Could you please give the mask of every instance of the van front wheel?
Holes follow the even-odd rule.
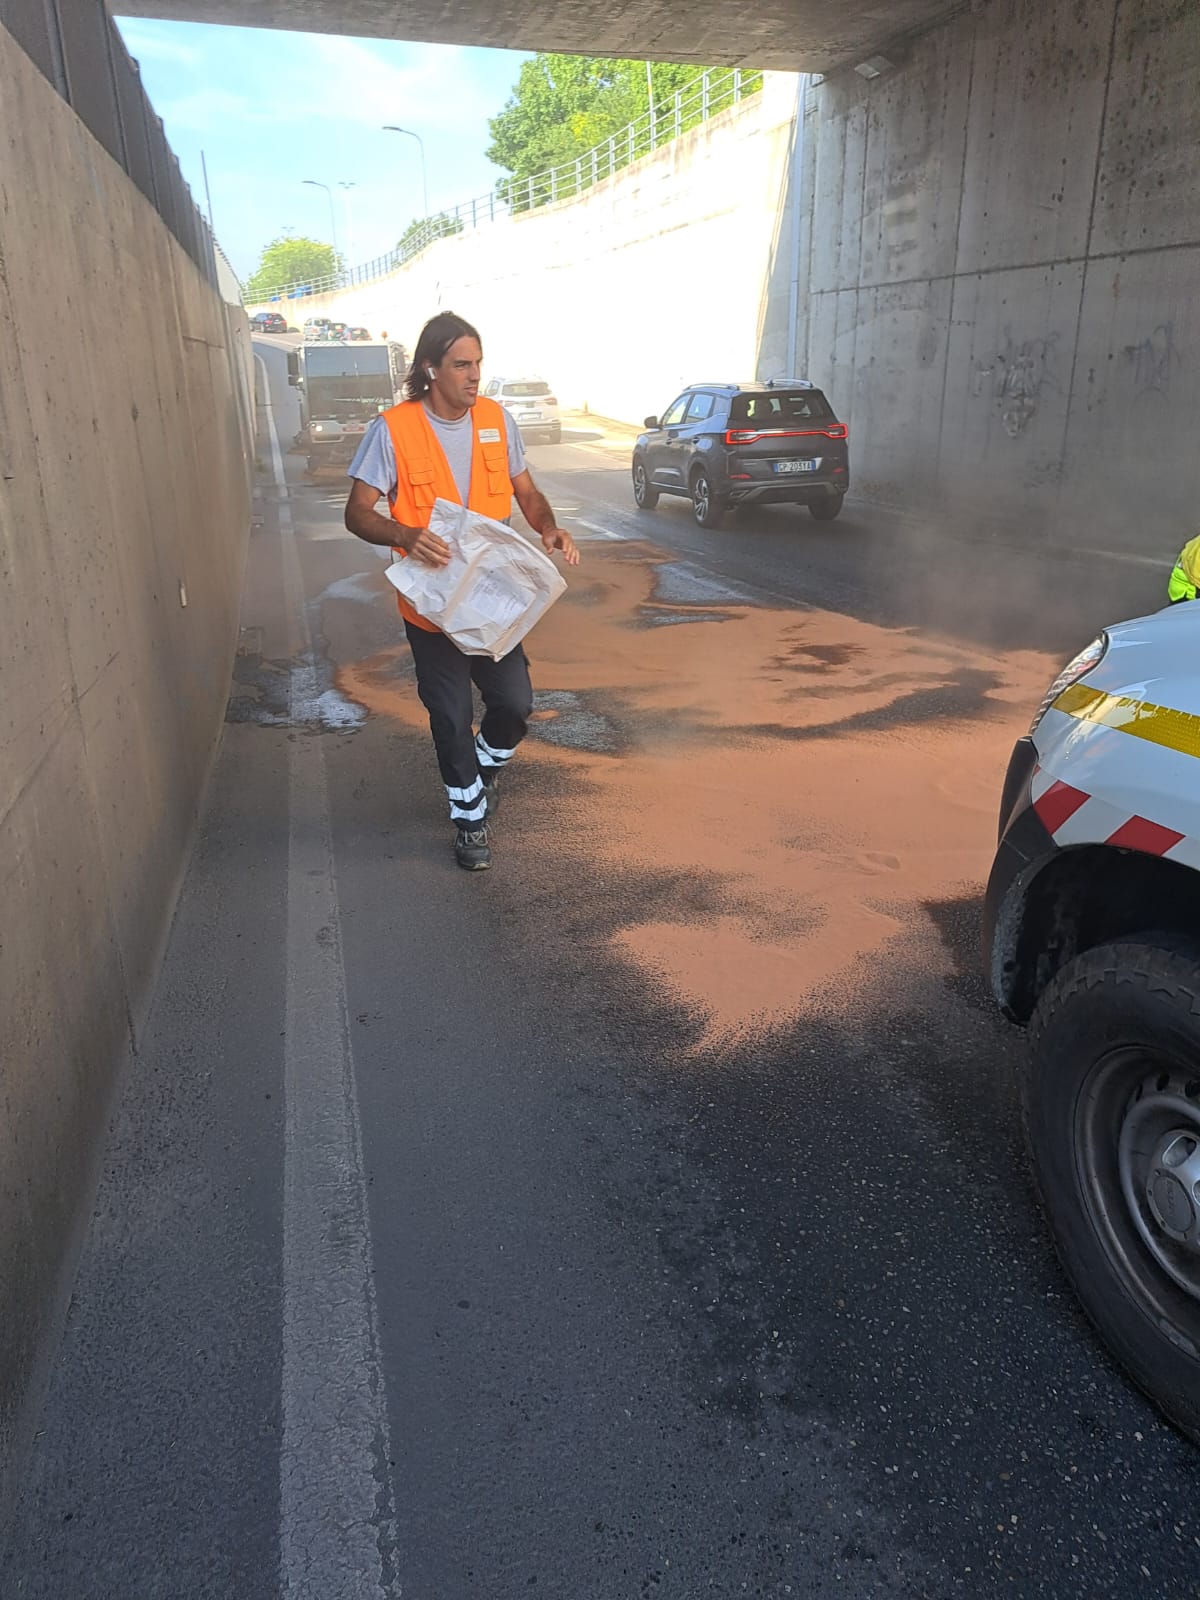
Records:
[[[1025,1127],[1033,1168],[1059,1257],[1088,1315],[1113,1353],[1144,1391],[1181,1430],[1200,1443],[1200,955],[1187,948],[1165,948],[1146,937],[1093,948],[1061,969],[1040,1000],[1031,1025],[1031,1050],[1023,1088]]]

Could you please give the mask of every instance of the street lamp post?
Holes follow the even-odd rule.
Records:
[[[343,192],[343,198],[348,245],[348,258],[353,269],[355,254],[353,218],[351,207],[349,190],[357,186],[354,181],[339,180],[337,185]]]
[[[414,138],[417,142],[420,149],[424,214],[426,219],[429,215],[429,209],[426,161],[423,141],[420,136],[411,130],[393,125],[384,125],[383,131],[394,131]]]
[[[302,180],[303,184],[322,188],[326,191],[329,207],[331,231],[331,240],[336,260],[338,254],[337,231],[333,195],[330,186],[315,180]]]

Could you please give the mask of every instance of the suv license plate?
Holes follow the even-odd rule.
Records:
[[[775,461],[773,466],[775,473],[789,473],[812,472],[817,469],[818,463],[817,459],[791,459]]]

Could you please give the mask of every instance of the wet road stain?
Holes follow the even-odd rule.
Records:
[[[681,605],[646,604],[639,607],[627,624],[636,628],[649,628],[699,623],[721,623],[734,620],[739,613],[732,609],[720,610]]]
[[[717,577],[690,563],[677,561],[660,561],[653,566],[653,597],[656,602],[674,605],[718,603],[745,605],[754,603],[751,591],[739,584]]]
[[[1002,680],[993,672],[963,667],[952,681],[938,683],[936,687],[915,689],[871,710],[851,712],[841,720],[790,725],[783,723],[749,725],[742,730],[747,735],[791,739],[814,739],[835,737],[898,726],[906,722],[924,722],[934,718],[969,718],[985,712],[989,692],[1001,686]]]
[[[773,665],[803,673],[844,666],[864,655],[862,645],[801,643],[793,646],[789,652],[776,658]]]
[[[571,691],[552,691],[535,691],[534,710],[529,732],[531,737],[566,748],[599,753],[613,753],[619,749],[621,743],[615,729],[602,712],[591,709],[581,696]]]
[[[332,665],[319,655],[277,660],[249,651],[236,656],[233,679],[224,721],[270,728],[297,728],[312,732],[353,733],[363,724],[368,714],[364,706],[347,698],[334,686]]]

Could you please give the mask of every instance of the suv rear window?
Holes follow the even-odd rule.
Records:
[[[735,396],[731,404],[730,425],[736,428],[752,424],[759,427],[784,427],[794,422],[831,420],[835,416],[823,393],[813,390],[741,394]]]
[[[502,394],[511,397],[547,396],[551,392],[548,383],[536,381],[506,383],[503,387]]]

